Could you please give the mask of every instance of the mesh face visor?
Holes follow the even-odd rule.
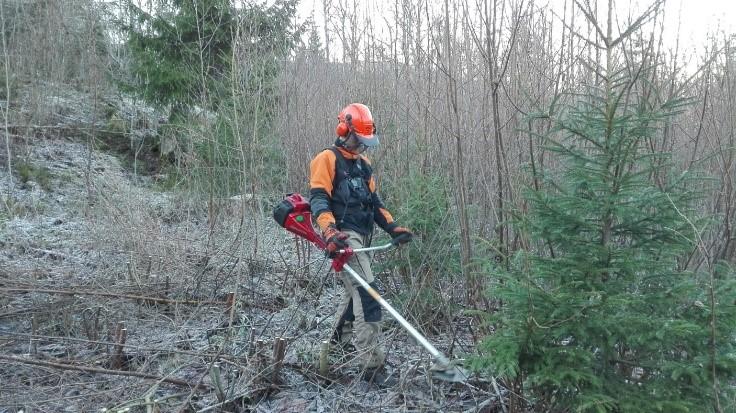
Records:
[[[367,135],[362,135],[356,131],[354,131],[353,134],[357,139],[360,144],[368,148],[377,146],[379,143],[379,135],[374,133]]]

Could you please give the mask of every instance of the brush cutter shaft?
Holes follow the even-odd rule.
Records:
[[[370,247],[355,249],[352,250],[353,253],[375,251],[388,249],[394,246],[394,244],[389,242],[389,243],[380,246]],[[339,250],[338,253],[342,254],[346,252],[346,250]]]
[[[356,272],[347,264],[342,267],[354,278],[354,279],[360,283],[363,288],[382,306],[400,323],[402,327],[414,337],[441,365],[449,365],[449,359],[437,349],[387,302]],[[354,250],[357,251],[364,251],[369,249]],[[384,247],[375,247],[379,249]]]

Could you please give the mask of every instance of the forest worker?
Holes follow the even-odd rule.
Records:
[[[364,153],[367,148],[378,146],[379,140],[369,107],[359,103],[351,103],[338,114],[337,138],[333,145],[316,155],[310,164],[310,201],[312,213],[327,242],[327,253],[332,257],[341,249],[349,246],[355,249],[369,246],[375,223],[401,244],[411,241],[412,234],[408,229],[397,225],[376,191],[376,184],[370,163]],[[389,375],[384,367],[385,355],[380,345],[382,313],[380,304],[345,271],[339,275],[345,290],[338,308],[331,342],[344,350],[350,350],[354,331],[359,363],[362,368],[362,379],[381,386],[389,386],[395,384],[397,380]],[[375,288],[374,278],[370,266],[371,256],[367,253],[356,253],[347,263],[367,282]]]

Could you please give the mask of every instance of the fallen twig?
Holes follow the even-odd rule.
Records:
[[[498,397],[498,400],[502,409],[503,413],[507,413],[507,410],[503,400],[503,397],[500,391],[496,381],[494,377],[491,377],[493,387]]]
[[[91,340],[71,337],[40,335],[35,335],[26,333],[6,332],[0,332],[0,337],[15,337],[33,339],[39,339],[45,341],[61,341],[108,346],[114,346],[116,342],[108,341]],[[156,352],[171,354],[191,355],[197,357],[216,357],[216,353],[199,352],[168,348],[156,347],[148,347],[126,344],[126,348],[139,351]]]
[[[189,387],[194,391],[200,388],[203,390],[210,390],[210,386],[200,383],[195,386],[186,381],[177,379],[170,378],[144,373],[129,371],[112,370],[100,368],[81,366],[69,364],[43,361],[19,357],[0,354],[0,360],[4,360],[45,367],[55,368],[65,370],[69,370],[82,371],[92,373],[112,375],[137,377],[141,378],[150,379],[177,385]]]
[[[6,292],[10,293],[17,292],[29,292],[66,295],[88,295],[99,296],[137,300],[149,303],[153,302],[158,303],[194,305],[211,304],[223,305],[224,301],[207,301],[185,300],[177,300],[155,297],[131,295],[126,295],[96,291],[64,290],[41,289],[31,288],[0,288],[0,292]]]

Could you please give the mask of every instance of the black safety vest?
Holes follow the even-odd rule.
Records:
[[[372,173],[372,168],[360,157],[354,160],[346,159],[337,148],[331,147],[330,150],[336,155],[335,172],[331,202],[331,209],[336,220],[337,229],[350,229],[366,236],[373,231],[374,219],[374,212],[373,197],[369,187],[369,183]]]

